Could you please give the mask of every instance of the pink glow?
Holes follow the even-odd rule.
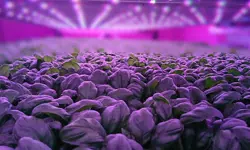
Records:
[[[48,28],[43,26],[35,25],[27,23],[10,20],[0,19],[0,27],[1,25],[0,32],[1,32],[0,37],[0,42],[8,42],[22,40],[28,39],[41,38],[46,37],[53,36],[57,35],[57,31],[53,29]]]

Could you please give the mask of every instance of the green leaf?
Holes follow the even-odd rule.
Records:
[[[71,68],[75,70],[79,70],[80,68],[80,67],[77,62],[73,59],[71,60],[66,62],[62,64],[62,68],[67,69],[65,70],[71,69]]]
[[[75,58],[79,55],[80,51],[76,46],[74,49],[74,51],[71,55],[75,57]]]
[[[234,76],[238,76],[241,75],[240,70],[239,72],[236,68],[232,68],[228,70],[228,73],[234,75]]]
[[[154,100],[156,101],[160,101],[166,104],[169,104],[169,101],[165,98],[161,96],[159,97],[158,97]]]
[[[55,68],[49,68],[51,69],[47,70],[46,74],[50,74],[59,73],[60,72],[59,69]]]
[[[107,70],[111,70],[111,69],[110,65],[107,65],[103,66],[102,70],[106,71]]]
[[[208,77],[207,79],[206,77],[205,84],[205,89],[208,89],[216,85],[218,82],[210,77]]]
[[[0,67],[0,75],[3,76],[9,77],[10,72],[10,68],[9,65],[5,64],[1,66]]]
[[[170,65],[169,63],[169,67],[173,69],[177,66],[176,64],[172,63]]]
[[[207,56],[209,57],[214,57],[214,53],[212,53]]]
[[[37,54],[35,54],[34,57],[36,57],[37,60],[43,60],[42,56],[41,56]]]
[[[208,63],[208,60],[205,58],[201,58],[199,61],[199,63],[206,64]]]
[[[150,90],[153,91],[155,90],[159,83],[159,81],[155,80],[151,83],[150,88]]]
[[[176,74],[183,75],[184,71],[179,69],[180,70],[175,70],[171,73]]]
[[[102,48],[100,48],[96,50],[98,51],[96,52],[100,53],[104,53],[106,51]]]
[[[134,64],[134,60],[132,59],[128,59],[128,65],[131,66]]]
[[[20,64],[16,66],[13,68],[18,70],[25,67],[23,64]]]
[[[52,62],[54,60],[53,57],[49,56],[44,56],[43,60],[46,62]]]
[[[167,64],[162,64],[161,67],[163,69],[165,69],[169,67],[169,65]]]

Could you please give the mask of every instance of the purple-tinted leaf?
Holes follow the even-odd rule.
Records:
[[[74,103],[72,99],[71,98],[71,97],[64,95],[66,96],[62,96],[57,99],[54,99],[53,102],[57,102],[60,106],[65,107]]]
[[[172,78],[175,85],[179,87],[184,85],[188,83],[185,78],[184,79],[181,75],[177,74],[170,74],[172,75],[168,75],[168,77]]]
[[[96,84],[106,84],[108,80],[108,76],[107,73],[101,70],[98,69],[96,70],[89,76],[89,80]]]
[[[159,93],[155,93],[153,96],[154,103],[153,104],[153,108],[154,108],[156,113],[160,118],[160,119],[164,121],[168,119],[172,114],[172,108],[168,100],[164,98],[164,96],[163,95]]]
[[[193,109],[193,110],[182,115],[181,115],[180,119],[182,123],[187,124],[193,123],[196,122],[201,122],[205,120],[205,119],[214,118],[223,118],[223,116],[221,112],[215,108],[214,108],[210,106],[200,105],[202,106],[199,106]]]
[[[122,150],[143,150],[142,146],[135,141],[127,138],[127,137],[122,134],[110,134],[112,135],[108,135],[106,139],[107,140],[107,144],[106,149],[109,150],[119,150],[117,149]]]
[[[29,88],[32,93],[32,94],[37,95],[43,91],[48,89],[50,88],[46,85],[41,83],[36,83],[32,85],[29,87]]]
[[[205,94],[198,88],[193,86],[189,86],[191,87],[188,87],[188,89],[190,93],[190,99],[193,104],[196,104],[202,101],[202,100],[206,100],[207,99]]]
[[[45,104],[41,104],[35,107],[32,112],[32,115],[37,117],[46,115],[55,119],[61,121],[67,122],[70,115],[63,109],[62,108],[58,108],[50,104],[46,103]]]
[[[176,85],[174,83],[173,79],[169,77],[166,77],[162,79],[161,80],[159,83],[159,84],[156,89],[157,92],[163,92],[169,90],[176,90]]]
[[[248,127],[242,126],[238,126],[231,129],[232,132],[241,144],[241,149],[247,150],[248,148],[249,150],[250,140],[250,128]]]
[[[108,96],[101,96],[97,98],[98,101],[102,103],[103,107],[106,107],[111,106],[117,103],[118,101]]]
[[[64,90],[62,94],[64,96],[68,96],[72,98],[77,96],[77,92],[75,90],[67,89],[69,90]]]
[[[219,96],[215,98],[214,105],[218,106],[222,105],[229,104],[235,101],[239,101],[241,98],[241,94],[235,91],[230,91],[228,92],[222,92]]]
[[[82,99],[94,99],[97,95],[97,89],[94,83],[90,81],[85,81],[83,82],[79,85],[78,90],[79,98]]]
[[[95,100],[92,100],[85,99],[81,100],[66,107],[65,110],[70,114],[72,114],[76,112],[80,112],[84,110],[93,109],[98,109],[102,108],[102,104],[99,102]]]
[[[30,96],[29,96],[20,102],[18,104],[16,108],[21,111],[28,114],[32,112],[30,111],[34,110],[32,109],[39,105],[43,103],[45,103],[52,102],[53,100],[53,98],[49,96],[43,95],[32,95]]]
[[[128,86],[130,79],[131,76],[129,72],[124,69],[121,69],[112,74],[109,78],[110,81],[112,86],[115,88],[126,88]]]
[[[95,144],[104,142],[104,139],[106,135],[105,131],[101,125],[96,119],[86,118],[80,118],[72,122],[63,128],[60,132],[60,137],[63,142],[73,145],[79,145],[77,146],[84,144]]]
[[[46,89],[42,91],[38,94],[41,95],[47,95],[55,98],[56,96],[57,98],[57,94],[55,90],[51,89]]]
[[[227,118],[223,120],[223,123],[220,127],[221,130],[229,130],[237,126],[243,126],[247,127],[247,125],[245,121],[235,118]]]
[[[100,113],[94,110],[86,110],[78,113],[74,113],[72,116],[71,122],[72,121],[74,121],[80,118],[90,118],[95,119],[99,122],[101,123],[101,115],[99,114]]]
[[[73,74],[69,75],[66,79],[62,81],[61,86],[61,90],[63,91],[67,89],[76,90],[77,90],[78,86],[82,83],[82,80],[78,74]]]
[[[244,103],[240,102],[236,102],[236,103],[226,105],[226,106],[223,113],[225,117],[229,116],[233,114],[237,111],[241,109],[245,109],[246,107]]]
[[[8,114],[8,110],[9,112],[12,106],[9,102],[7,98],[5,97],[0,97],[0,124],[2,120],[1,120],[4,116],[7,112]]]
[[[13,148],[6,146],[0,146],[0,149],[3,150],[15,150]]]
[[[153,129],[155,125],[154,119],[152,114],[148,109],[144,108],[141,109],[136,111],[134,111],[132,112],[129,118],[128,123],[128,129],[133,135],[139,143],[143,144],[147,143],[150,139],[150,136]]]
[[[128,107],[125,102],[121,101],[118,101],[117,103],[113,105],[108,107],[103,111],[102,116],[102,124],[108,133],[112,133],[118,129],[119,128],[120,128],[123,123],[127,120],[129,115],[130,115],[130,111]]]
[[[46,144],[51,148],[53,148],[55,141],[54,136],[50,128],[43,120],[35,118],[35,117],[28,116],[26,117],[22,117],[17,120],[13,129],[13,133],[15,138],[18,140],[22,138],[23,137],[29,137],[42,142]]]
[[[29,137],[24,137],[20,139],[18,143],[18,145],[15,150],[50,150],[52,149],[48,147],[48,146],[41,142],[33,139]]]
[[[120,100],[128,101],[132,99],[133,97],[133,93],[129,90],[125,88],[118,88],[120,89],[116,89],[108,93],[108,97],[109,96],[115,99]]]
[[[2,97],[7,97],[9,102],[12,103],[13,103],[13,102],[15,99],[16,98],[19,96],[19,92],[16,91],[11,89],[6,89],[8,90],[5,90],[2,92],[0,94]]]
[[[156,127],[156,130],[153,136],[152,137],[152,141],[155,146],[158,146],[163,147],[179,139],[182,132],[183,132],[184,128],[184,127],[180,121],[181,120],[175,119],[170,119],[170,120],[163,122],[159,123]]]
[[[239,150],[241,149],[240,146],[238,139],[236,138],[234,134],[232,134],[232,132],[228,130],[220,130],[222,131],[218,131],[218,132],[215,136],[213,145],[213,149],[216,150]]]

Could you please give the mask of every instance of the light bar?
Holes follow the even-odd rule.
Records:
[[[7,1],[5,5],[5,6],[7,9],[11,9],[15,7],[15,6],[14,2],[10,1]]]
[[[156,24],[160,26],[161,26],[166,18],[166,15],[170,12],[171,8],[167,6],[163,7],[162,10],[163,14],[162,12],[161,15],[157,21],[157,23]]]
[[[50,13],[62,21],[65,22],[65,23],[73,28],[77,28],[77,25],[76,25],[72,22],[71,21],[68,17],[64,16],[61,12],[54,8],[51,8],[50,11]]]
[[[73,4],[73,7],[76,13],[78,20],[79,23],[81,28],[86,28],[86,25],[84,13],[81,5],[81,1],[79,0],[72,0]]]
[[[40,5],[40,9],[41,8],[45,10],[48,8],[48,4],[44,2],[43,1]]]
[[[233,16],[233,20],[236,21],[241,17],[247,13],[250,7],[250,1],[248,1],[248,3],[244,6]]]
[[[214,17],[213,23],[219,23],[221,20],[223,15],[225,4],[226,6],[226,1],[224,0],[220,0],[222,1],[218,1],[217,6],[215,18]]]
[[[96,28],[97,25],[101,22],[108,16],[112,9],[113,8],[109,5],[107,5],[104,9],[102,13],[99,15],[97,17],[93,22],[90,27],[91,28]]]
[[[150,0],[150,4],[155,4],[156,2],[156,0]]]
[[[29,9],[24,7],[23,9],[22,7],[22,13],[24,14],[28,14],[29,13]]]
[[[115,4],[117,4],[121,1],[119,0],[113,0],[111,1]]]

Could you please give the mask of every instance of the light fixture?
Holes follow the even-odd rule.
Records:
[[[142,6],[139,5],[135,6],[135,10],[136,12],[140,12],[142,8],[140,7]]]
[[[43,1],[40,5],[41,8],[44,9],[44,10],[48,8],[48,4],[44,2]]]
[[[23,8],[22,11],[24,14],[28,14],[29,13],[29,9],[27,8]]]
[[[155,4],[156,2],[156,0],[150,0],[151,5],[152,4]]]
[[[7,1],[5,6],[6,6],[7,9],[11,9],[15,7],[15,4],[11,1]]]
[[[9,11],[8,13],[7,11],[7,16],[9,17],[13,17],[14,16],[14,12],[13,11]]]
[[[113,0],[111,1],[115,4],[117,4],[121,1],[119,0]]]

